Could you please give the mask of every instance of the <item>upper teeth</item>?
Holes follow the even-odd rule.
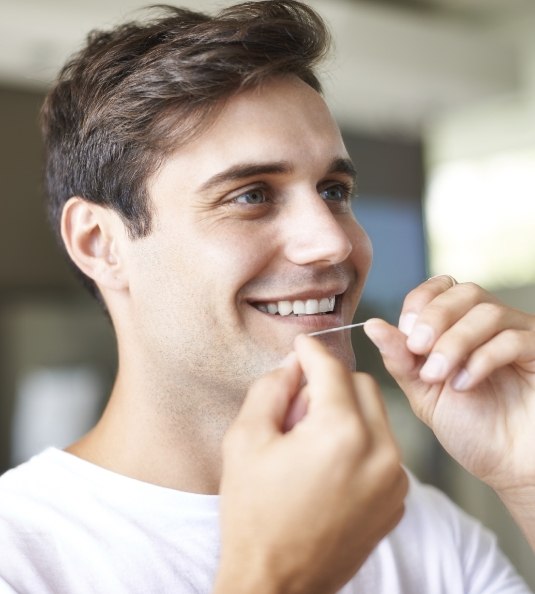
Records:
[[[286,300],[275,302],[264,303],[255,305],[262,312],[273,314],[278,314],[282,316],[286,316],[293,313],[295,315],[307,315],[332,312],[335,306],[335,296],[328,298],[300,300],[290,301]]]

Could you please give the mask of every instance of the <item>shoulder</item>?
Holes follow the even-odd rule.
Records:
[[[451,554],[462,563],[477,551],[488,551],[497,549],[496,537],[477,520],[469,515],[438,489],[432,486],[423,484],[409,473],[409,480],[410,484],[408,496],[406,500],[406,513],[399,527],[401,533],[409,531],[425,549],[428,554],[438,549],[440,555]]]
[[[41,486],[47,483],[49,478],[49,474],[54,465],[54,460],[57,455],[55,448],[50,448],[32,458],[16,467],[9,470],[0,476],[0,501],[5,501],[5,498],[12,496],[19,496],[23,494],[27,491],[35,491],[37,486]]]
[[[50,535],[54,533],[55,521],[54,505],[58,505],[52,492],[56,481],[52,478],[56,453],[52,450],[48,450],[0,476],[0,550],[10,551],[8,555],[0,555],[0,585],[5,583],[18,584],[19,576],[23,574],[27,576],[31,573],[31,559],[39,558],[39,551],[51,548]]]
[[[384,540],[380,554],[389,559],[403,580],[417,580],[416,585],[429,593],[459,591],[470,593],[525,593],[530,591],[500,550],[495,536],[478,521],[466,513],[437,488],[423,484],[408,472],[410,485],[407,498],[404,517],[396,529]]]
[[[55,461],[57,454],[56,450],[50,449],[45,451],[26,462],[4,473],[0,478],[0,537],[9,527],[11,529],[35,522],[37,512],[45,507],[47,501],[54,499],[53,493],[57,480],[54,476],[57,472]]]
[[[54,448],[49,448],[24,463],[4,473],[0,478],[0,539],[5,537],[6,533],[49,532],[67,517],[74,505],[83,505],[88,497],[88,487],[91,483],[85,475],[83,463],[64,451]]]

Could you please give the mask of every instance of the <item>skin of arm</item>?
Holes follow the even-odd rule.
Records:
[[[403,515],[407,478],[400,464],[400,453],[389,428],[379,389],[372,378],[364,374],[351,374],[318,340],[300,335],[295,342],[295,350],[280,367],[257,381],[250,389],[239,416],[226,435],[223,450],[223,475],[221,485],[221,512],[222,554],[214,594],[255,592],[261,594],[326,594],[337,591],[359,568],[382,537],[395,527]],[[287,417],[295,398],[308,401],[307,413],[288,430]]]
[[[366,333],[379,349],[386,367],[406,395],[416,415],[431,428],[444,448],[467,470],[494,489],[525,534],[531,546],[535,551],[535,458],[532,454],[535,448],[535,316],[507,307],[474,283],[456,283],[451,277],[443,275],[428,280],[409,293],[404,301],[398,329],[379,319],[369,320],[364,327]]]

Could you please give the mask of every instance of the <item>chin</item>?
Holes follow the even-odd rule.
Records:
[[[348,352],[350,353],[346,352],[339,354],[334,353],[340,361],[346,366],[349,371],[354,372],[356,371],[356,360],[353,351]]]
[[[331,342],[330,337],[325,336],[322,341],[326,347],[327,347],[331,354],[339,360],[353,373],[356,369],[356,361],[355,354],[352,347],[351,342],[341,344],[336,340],[336,336],[331,338],[335,339]]]

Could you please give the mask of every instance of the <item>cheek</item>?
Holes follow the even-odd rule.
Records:
[[[367,275],[371,266],[373,255],[373,248],[369,237],[362,226],[354,220],[348,234],[353,247],[350,257],[361,278],[364,279]]]
[[[267,234],[262,229],[254,227],[246,231],[242,229],[227,233],[221,233],[218,238],[212,238],[211,243],[207,245],[204,256],[216,275],[223,281],[230,284],[238,285],[243,284],[259,274],[269,263],[273,257],[273,241],[269,240]]]

